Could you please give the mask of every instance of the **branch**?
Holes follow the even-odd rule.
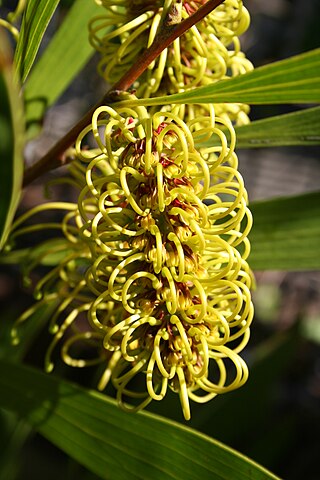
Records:
[[[46,172],[64,165],[70,161],[66,152],[69,147],[73,145],[81,131],[91,122],[92,115],[97,108],[102,105],[114,103],[117,99],[118,93],[129,89],[130,87],[159,55],[165,49],[177,38],[183,34],[194,25],[200,21],[225,0],[209,0],[193,14],[178,24],[164,23],[160,31],[152,44],[142,55],[139,60],[139,64],[131,67],[118,82],[115,83],[98,103],[92,107],[72,129],[63,137],[37,162],[25,171],[23,186],[26,186]]]

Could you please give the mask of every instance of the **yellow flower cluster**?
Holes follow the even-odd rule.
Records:
[[[247,260],[250,250],[248,238],[252,220],[235,150],[236,139],[233,124],[247,121],[245,105],[194,105],[147,109],[135,104],[136,96],[127,94],[127,101],[117,107],[103,106],[96,110],[89,125],[80,133],[75,145],[75,160],[70,166],[70,182],[79,189],[78,203],[50,203],[36,208],[22,217],[14,224],[11,238],[44,226],[20,228],[27,218],[47,208],[67,210],[61,224],[48,226],[62,230],[64,237],[60,242],[42,245],[29,264],[26,273],[51,252],[62,255],[57,264],[36,286],[35,293],[38,303],[26,312],[17,323],[24,321],[42,304],[55,304],[50,329],[54,336],[46,356],[46,367],[49,372],[54,367],[53,351],[60,341],[62,358],[70,366],[81,367],[103,362],[105,368],[97,388],[104,390],[109,382],[116,388],[118,401],[123,409],[137,411],[153,400],[162,400],[169,389],[179,394],[184,417],[190,419],[189,400],[203,403],[222,393],[241,387],[248,377],[247,366],[239,354],[248,342],[253,312],[250,292],[252,276]],[[157,93],[178,92],[244,72],[252,67],[241,51],[237,35],[247,29],[249,17],[240,0],[227,1],[160,55],[136,86],[138,95],[145,97]],[[109,80],[116,79],[134,62],[142,49],[153,41],[160,25],[175,4],[180,18],[184,18],[205,2],[201,0],[178,2],[170,0],[128,2],[101,0],[107,14],[90,21],[91,42],[103,53],[101,67]],[[82,357],[77,346],[84,343],[95,348],[96,356]],[[116,27],[106,35],[104,30],[112,25]]]
[[[250,23],[250,15],[241,0],[227,0],[196,25],[179,38],[168,48],[163,50],[158,59],[153,62],[134,86],[138,98],[148,98],[155,95],[181,92],[187,89],[211,83],[245,73],[254,67],[241,50],[239,36],[246,31]],[[177,2],[173,0],[162,0],[146,2],[129,2],[125,0],[117,2],[104,0],[98,2],[106,9],[106,13],[92,19],[89,25],[89,38],[93,46],[102,55],[97,70],[110,83],[116,82],[128,69],[133,64],[137,62],[142,52],[152,44],[159,30],[173,8],[178,19],[185,19],[204,3],[202,0]],[[242,104],[215,104],[217,115],[226,117],[240,125],[248,122],[249,106]],[[187,112],[183,111],[180,118],[193,118],[198,115],[199,107],[197,111],[187,108]]]
[[[90,249],[91,261],[86,273],[87,285],[96,297],[88,312],[88,318],[93,329],[101,333],[105,350],[114,353],[99,386],[103,388],[110,377],[116,389],[119,402],[124,408],[124,399],[129,397],[141,399],[134,408],[141,408],[153,399],[162,400],[168,387],[179,393],[185,419],[190,419],[189,398],[202,403],[220,393],[240,387],[247,379],[247,367],[238,354],[248,341],[253,312],[250,296],[251,276],[246,260],[250,249],[247,237],[252,222],[242,178],[237,170],[237,157],[234,151],[235,137],[231,122],[215,117],[213,108],[210,116],[186,123],[172,112],[159,112],[150,117],[145,107],[116,109],[101,106],[94,114],[91,125],[82,132],[76,145],[78,158],[87,163],[86,183],[79,197],[78,209],[82,219],[81,236]],[[91,152],[82,148],[82,141],[89,132],[93,133],[98,147]],[[136,393],[135,381],[138,374],[146,375],[146,392]],[[196,144],[206,136],[215,146],[203,149]],[[222,126],[229,130],[231,141],[228,148],[225,135],[220,132]]]

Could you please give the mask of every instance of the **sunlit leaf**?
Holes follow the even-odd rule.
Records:
[[[315,107],[287,114],[271,117],[253,122],[250,124],[236,128],[237,138],[237,147],[248,148],[255,148],[281,146],[302,145],[320,145],[320,107]]]
[[[82,389],[52,376],[48,376],[29,368],[0,361],[0,406],[17,412],[34,424],[36,429],[52,442],[89,469],[104,479],[128,480],[151,479],[155,480],[174,479],[202,480],[207,479],[224,480],[234,478],[238,480],[265,480],[278,478],[252,461],[220,443],[193,430],[160,417],[145,413],[131,415],[123,412],[117,407],[114,401],[100,394]]]
[[[250,237],[252,245],[252,252],[250,256],[250,263],[253,268],[259,270],[269,270],[273,269],[286,270],[320,269],[319,241],[320,237],[320,192],[308,194],[252,203],[251,208],[254,218],[254,225]]]
[[[20,452],[31,432],[31,427],[27,422],[20,419],[14,414],[12,412],[0,410],[0,480],[16,480],[18,477],[18,473],[20,466]]]
[[[24,127],[23,126],[23,115],[18,86],[13,79],[13,68],[10,47],[7,40],[6,33],[0,27],[0,249],[2,249],[4,244],[20,198],[23,172],[23,158],[22,154]]]
[[[51,18],[58,5],[60,0],[28,0],[25,12],[24,13],[18,42],[15,55],[15,61],[17,70],[22,83],[25,81],[33,64],[42,39]]]
[[[266,147],[302,145],[308,146],[320,144],[320,107],[315,107],[297,111],[292,113],[279,115],[251,122],[247,125],[236,127],[237,148],[262,148]],[[215,139],[211,139],[203,144],[203,146],[212,146]],[[227,138],[230,138],[228,130],[224,130]]]
[[[293,103],[320,103],[320,84],[319,80],[320,60],[320,48],[311,51],[257,68],[246,74],[184,92],[167,96],[131,101],[133,100],[120,102],[121,105],[127,104],[134,105],[154,105],[200,103],[229,103],[270,104]]]

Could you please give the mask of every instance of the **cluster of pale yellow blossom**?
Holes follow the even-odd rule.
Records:
[[[252,276],[247,262],[250,246],[247,236],[253,222],[247,206],[247,195],[238,167],[233,124],[247,122],[247,107],[243,105],[194,105],[147,109],[143,106],[135,106],[135,97],[127,94],[127,101],[117,107],[103,106],[97,109],[90,124],[80,133],[75,146],[75,160],[70,166],[70,180],[79,191],[78,203],[51,203],[37,208],[19,219],[14,226],[11,239],[33,227],[20,228],[26,218],[45,208],[57,208],[68,211],[60,225],[65,239],[40,252],[38,262],[54,250],[65,252],[57,264],[35,287],[39,302],[22,316],[20,323],[44,303],[57,302],[49,327],[54,336],[46,357],[47,370],[53,369],[53,351],[59,342],[64,363],[79,367],[100,363],[106,365],[98,386],[103,391],[110,380],[117,391],[117,399],[122,408],[134,410],[142,408],[152,400],[162,400],[169,389],[179,394],[184,417],[190,419],[189,400],[204,403],[219,394],[240,387],[248,378],[248,368],[239,353],[247,343],[253,314],[250,291]],[[238,35],[248,28],[249,17],[240,0],[226,0],[223,4],[166,49],[149,68],[135,86],[137,96],[143,98],[159,94],[175,93],[243,73],[252,67],[241,51]],[[164,0],[138,2],[101,0],[103,14],[89,23],[91,43],[101,52],[100,70],[108,81],[116,81],[152,42],[168,13],[174,11],[182,20],[205,2]],[[94,346],[96,357],[80,358],[78,345]]]
[[[175,41],[169,48],[164,49],[160,55],[137,81],[134,87],[139,98],[147,98],[157,95],[182,92],[188,89],[209,84],[245,73],[254,68],[241,50],[239,36],[246,31],[250,23],[250,15],[241,0],[226,0],[200,22]],[[89,22],[89,38],[91,43],[101,56],[98,68],[101,75],[110,83],[116,82],[128,69],[131,65],[139,62],[139,57],[146,47],[152,44],[163,24],[174,7],[175,21],[186,18],[206,1],[200,0],[177,2],[173,0],[154,0],[139,2],[103,0],[98,2],[104,7],[104,13]],[[249,106],[242,104],[215,104],[215,114],[233,120],[238,125],[248,123]],[[188,106],[177,113],[185,120],[198,116],[199,108]]]

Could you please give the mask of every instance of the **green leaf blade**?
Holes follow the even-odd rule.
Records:
[[[236,103],[259,104],[304,103],[320,103],[320,84],[319,80],[320,60],[320,48],[290,58],[257,68],[245,74],[205,86],[196,88],[182,93],[167,96],[128,102],[118,102],[122,105],[129,103],[132,105],[137,104],[152,105],[210,103]]]
[[[259,120],[254,121],[246,125],[235,127],[236,137],[236,148],[261,148],[287,146],[311,146],[320,144],[320,107],[308,108],[290,113],[269,117]],[[210,140],[200,143],[199,147],[212,147],[215,143],[215,139],[211,138]],[[230,131],[224,128],[223,131],[230,142]]]
[[[250,237],[252,250],[249,261],[252,268],[258,270],[312,270],[320,268],[319,242],[320,234],[320,192],[253,203],[250,208],[254,218],[254,225]]]
[[[23,168],[23,149],[24,133],[23,110],[19,95],[19,89],[13,78],[13,67],[9,44],[6,36],[2,28],[0,28],[0,103],[1,107],[0,112],[0,250],[2,249],[6,241],[8,234],[20,197],[22,188]]]
[[[261,480],[274,479],[278,478],[249,459],[208,437],[181,425],[156,416],[145,413],[129,415],[123,412],[117,407],[114,401],[100,394],[82,389],[66,382],[31,369],[0,361],[0,405],[4,408],[14,410],[34,424],[37,430],[75,459],[105,480],[110,479],[125,480],[129,479],[179,480],[186,478],[193,480],[212,478],[216,480],[226,480],[232,478],[239,480]]]
[[[21,82],[24,83],[32,67],[42,39],[52,16],[58,5],[60,0],[29,0],[27,3],[26,9],[23,16],[21,28],[15,55],[15,63]]]
[[[320,144],[320,107],[315,107],[287,114],[279,115],[255,121],[247,125],[236,127],[237,143],[237,148],[255,148],[285,146],[311,146]]]

